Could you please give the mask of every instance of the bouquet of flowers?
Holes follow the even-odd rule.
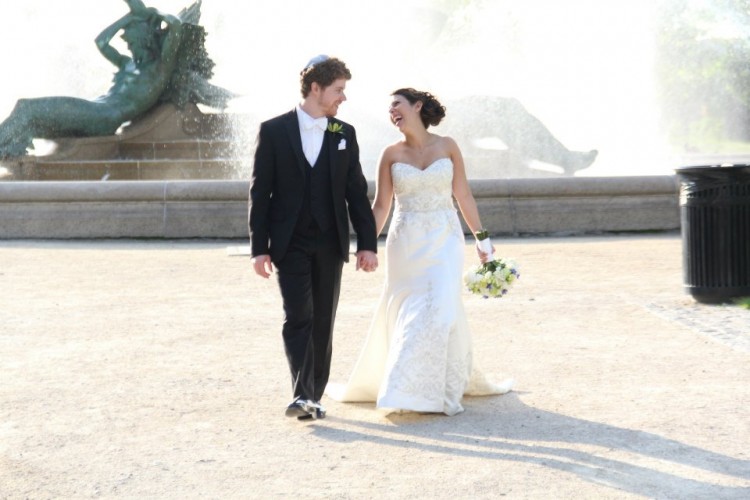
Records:
[[[485,298],[499,298],[505,295],[520,276],[517,265],[513,260],[501,258],[497,259],[493,256],[491,243],[487,231],[481,231],[477,233],[479,248],[489,255],[487,262],[474,266],[465,273],[464,281],[469,291],[474,294],[481,295]]]

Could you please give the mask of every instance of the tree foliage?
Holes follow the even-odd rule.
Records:
[[[729,141],[750,142],[750,0],[666,0],[660,4],[656,45],[657,49],[656,70],[664,124],[674,145],[689,151],[715,152]]]

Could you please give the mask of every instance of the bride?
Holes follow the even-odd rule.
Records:
[[[445,115],[445,109],[431,93],[404,88],[394,91],[390,109],[390,119],[405,138],[385,148],[380,158],[373,211],[379,235],[385,225],[395,195],[395,206],[386,242],[386,279],[382,296],[363,349],[347,384],[330,386],[328,393],[334,399],[349,402],[376,402],[378,408],[389,410],[406,410],[454,415],[464,411],[461,402],[463,395],[501,394],[510,391],[512,380],[499,386],[491,384],[472,366],[471,338],[461,298],[463,260],[465,240],[453,201],[454,197],[468,227],[474,234],[481,229],[480,217],[467,180],[461,152],[453,139],[428,132],[429,126],[437,126]],[[477,248],[480,261],[489,257]]]

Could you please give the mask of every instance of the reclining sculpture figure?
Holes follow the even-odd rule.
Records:
[[[0,125],[0,159],[24,156],[35,138],[52,139],[66,137],[87,137],[112,135],[124,124],[136,119],[160,103],[171,102],[181,108],[189,101],[223,109],[235,94],[208,83],[214,66],[204,47],[205,31],[199,24],[201,0],[199,0],[175,16],[145,6],[142,0],[124,0],[129,8],[129,12],[106,28],[97,36],[96,43],[101,54],[117,68],[111,89],[104,95],[92,100],[63,96],[19,99],[11,113]],[[131,54],[121,54],[110,43],[119,31]]]

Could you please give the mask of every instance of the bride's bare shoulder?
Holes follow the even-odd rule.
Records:
[[[381,159],[384,160],[394,161],[396,158],[400,157],[403,152],[405,148],[403,141],[400,141],[389,145],[384,148],[381,153]]]
[[[396,142],[395,142],[387,146],[386,146],[385,150],[398,153],[403,151],[407,148],[405,141],[401,140]]]
[[[457,146],[456,142],[452,137],[448,136],[444,136],[435,134],[435,135],[438,139],[440,145],[446,148],[451,149]]]

